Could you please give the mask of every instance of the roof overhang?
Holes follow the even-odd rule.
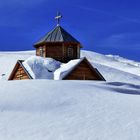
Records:
[[[66,44],[76,45],[80,47],[81,48],[82,48],[84,47],[80,44],[82,43],[70,42],[41,42],[37,44],[34,44],[34,47],[37,48],[41,46],[55,44],[63,44],[68,45]]]

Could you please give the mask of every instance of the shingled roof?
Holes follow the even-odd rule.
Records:
[[[66,42],[81,43],[78,41],[71,35],[66,31],[65,31],[60,25],[58,26],[54,29],[48,33],[40,40],[36,43],[35,42],[35,46],[43,43],[58,42]]]

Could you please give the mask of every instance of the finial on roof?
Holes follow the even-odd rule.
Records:
[[[57,16],[55,18],[57,21],[57,26],[61,25],[60,24],[60,19],[62,18],[62,14],[61,16],[60,12],[57,12]]]

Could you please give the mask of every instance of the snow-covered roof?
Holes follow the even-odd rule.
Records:
[[[45,58],[37,56],[32,56],[30,57],[26,60],[23,62],[23,65],[31,76],[32,76],[33,79],[53,79],[53,74],[55,70],[59,68],[61,64],[60,62],[55,60],[51,58]]]
[[[61,80],[79,64],[84,58],[72,60],[67,63],[62,63],[51,58],[45,58],[37,56],[32,56],[30,57],[22,63],[25,69],[26,69],[33,79],[48,79]]]
[[[73,70],[81,61],[83,61],[84,58],[80,58],[82,59],[78,59],[72,60],[65,64],[61,64],[60,68],[57,69],[54,73],[54,80],[61,80]]]

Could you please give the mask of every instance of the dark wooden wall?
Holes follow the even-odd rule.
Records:
[[[56,59],[54,60],[63,61],[64,57],[65,59],[64,49],[62,45],[55,45],[57,46],[53,45],[51,46],[46,46],[46,57],[50,57]]]
[[[78,48],[80,53],[80,47],[78,45],[80,44],[65,43],[48,43],[46,44],[36,48],[36,54],[37,56],[41,56],[40,49],[43,48],[43,57],[47,57],[54,58],[56,60],[63,62],[67,62],[71,60],[79,58],[81,56],[78,56]],[[68,57],[68,47],[71,46],[73,47],[73,57],[71,58]]]
[[[23,68],[19,65],[18,65],[16,70],[13,74],[13,75],[12,79],[9,80],[20,80],[29,79],[28,75],[26,73]]]
[[[90,66],[84,61],[80,63],[71,73],[66,76],[63,80],[104,80],[100,78],[94,69],[95,68],[90,68]]]

